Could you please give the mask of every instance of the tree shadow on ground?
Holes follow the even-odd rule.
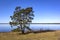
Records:
[[[57,30],[42,30],[40,31],[36,31],[33,33],[42,33],[49,32],[53,32]]]
[[[57,30],[41,30],[39,31],[27,32],[23,34],[21,33],[17,33],[20,35],[24,35],[32,33],[36,34],[37,33],[42,33],[49,32],[53,32]]]

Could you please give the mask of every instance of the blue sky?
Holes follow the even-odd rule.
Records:
[[[0,23],[8,23],[10,20],[10,16],[13,15],[14,10],[16,6],[21,6],[23,8],[29,7],[33,7],[34,13],[35,16],[33,21],[31,22],[36,23],[54,23],[52,22],[56,23],[60,23],[60,0],[0,0]]]

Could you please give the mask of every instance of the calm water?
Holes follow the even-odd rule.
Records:
[[[40,30],[49,30],[47,29],[52,30],[60,30],[60,25],[58,24],[32,24],[31,23],[30,28],[35,31]],[[16,26],[12,28],[11,28],[9,24],[0,24],[0,32],[9,32],[13,29],[18,28]]]

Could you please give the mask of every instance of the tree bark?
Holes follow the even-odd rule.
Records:
[[[20,25],[21,27],[21,31],[23,35],[24,33],[24,29],[22,24]]]

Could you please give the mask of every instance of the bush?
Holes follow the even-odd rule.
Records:
[[[14,29],[13,28],[12,32],[20,32],[20,29],[18,28]]]

